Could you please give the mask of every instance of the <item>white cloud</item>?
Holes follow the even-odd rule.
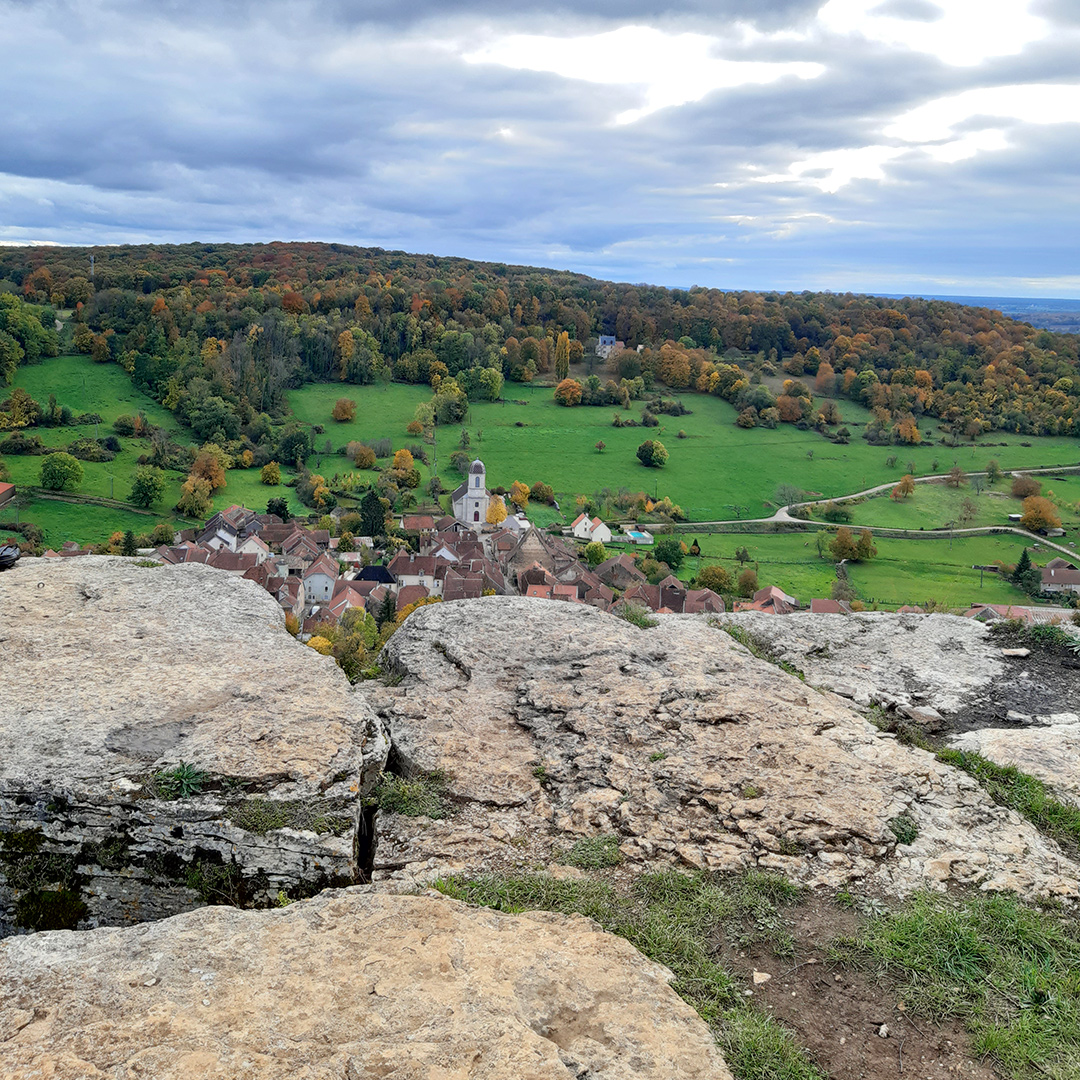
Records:
[[[976,88],[933,100],[903,114],[883,130],[887,137],[922,143],[946,139],[953,135],[956,128],[981,116],[1012,119],[1030,124],[1080,123],[1080,84],[1030,84]]]
[[[883,3],[879,0],[830,0],[818,11],[818,21],[826,30],[841,34],[857,34],[876,42],[930,54],[951,65],[976,66],[989,58],[1018,54],[1029,44],[1045,37],[1050,30],[1046,21],[1032,13],[1033,0],[935,0],[931,3]],[[923,8],[931,17],[918,17]],[[912,13],[907,17],[903,14],[905,7]]]
[[[609,32],[571,37],[517,34],[502,37],[481,48],[464,54],[464,59],[470,64],[497,64],[508,68],[552,73],[567,78],[599,84],[637,88],[645,100],[642,106],[621,111],[614,119],[615,124],[627,125],[664,108],[697,102],[713,91],[748,85],[764,85],[789,77],[812,79],[824,73],[824,65],[814,62],[729,61],[714,55],[721,43],[718,38],[696,33],[673,34],[646,26],[625,26]]]
[[[807,181],[825,192],[834,193],[856,179],[886,180],[884,165],[907,151],[903,148],[880,145],[873,145],[859,148],[846,148],[817,153],[792,163],[786,173],[780,173],[754,178],[760,183],[778,183],[800,181]]]

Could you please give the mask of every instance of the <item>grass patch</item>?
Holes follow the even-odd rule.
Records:
[[[1075,855],[1080,852],[1080,808],[1053,799],[1042,780],[1020,771],[1016,766],[1001,766],[974,752],[954,749],[944,749],[937,752],[938,759],[963,770],[976,779],[996,803],[1016,810],[1030,821],[1042,832],[1055,840]]]
[[[624,604],[619,609],[617,613],[621,619],[641,629],[648,629],[658,625],[658,620],[652,616],[646,608],[630,604]]]
[[[786,660],[777,658],[764,643],[742,626],[729,622],[714,621],[712,625],[726,633],[746,648],[757,658],[764,660],[777,666],[787,673],[805,682],[805,675],[802,671]]]
[[[737,982],[716,959],[716,944],[719,933],[767,937],[780,919],[780,907],[799,898],[801,891],[777,875],[751,872],[739,877],[719,877],[705,874],[687,875],[672,870],[640,876],[625,893],[599,880],[558,880],[542,873],[522,876],[491,875],[475,879],[453,877],[435,883],[435,887],[452,898],[513,913],[541,909],[590,917],[608,931],[626,939],[647,957],[668,967],[675,974],[674,990],[709,1023],[737,1080],[825,1080],[785,1028],[747,1003]]]
[[[583,869],[600,869],[613,867],[622,862],[622,856],[619,850],[619,840],[616,835],[602,834],[597,836],[580,838],[560,859],[561,863]]]
[[[973,1035],[973,1052],[990,1056],[1010,1080],[1050,1076],[1059,1080],[1078,1077],[1080,1057],[1080,930],[1075,919],[1033,910],[1009,895],[979,896],[957,903],[942,896],[917,895],[900,912],[875,914],[855,937],[839,939],[829,948],[832,961],[851,965],[897,981],[900,995],[910,1010],[938,1021],[952,1017],[964,1021]]]
[[[451,816],[452,807],[447,797],[448,777],[440,769],[406,778],[387,773],[381,777],[374,793],[374,800],[379,810],[411,817],[426,817],[434,819],[442,819]]]
[[[227,808],[226,815],[234,824],[247,831],[261,835],[273,830],[287,828],[312,831],[321,834],[330,833],[341,836],[349,831],[353,823],[351,816],[346,813],[327,813],[324,807],[310,800],[272,800],[253,798]]]

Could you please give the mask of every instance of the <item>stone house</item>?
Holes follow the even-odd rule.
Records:
[[[339,577],[339,567],[335,560],[324,554],[314,561],[302,575],[305,596],[308,607],[327,602],[333,597],[335,585]]]
[[[451,504],[455,519],[477,530],[485,523],[490,502],[490,494],[486,487],[486,469],[481,459],[476,459],[472,463],[464,482],[451,494]]]

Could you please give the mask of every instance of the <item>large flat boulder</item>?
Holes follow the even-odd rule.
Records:
[[[867,612],[850,615],[814,615],[801,613],[792,618],[754,612],[720,615],[717,621],[736,626],[750,635],[775,657],[806,673],[811,682],[866,706],[926,706],[950,714],[985,691],[1006,672],[1006,663],[983,623],[947,614],[902,614]]]
[[[612,1080],[730,1080],[730,1075],[704,1021],[669,988],[670,973],[585,918],[543,913],[508,916],[441,898],[376,895],[362,888],[330,892],[270,913],[210,907],[136,928],[38,934],[0,942],[0,1057],[8,1080],[84,1080],[88,1077],[231,1080],[339,1080],[459,1078],[465,1080],[606,1078]]]
[[[279,605],[255,584],[200,565],[154,567],[104,556],[73,559],[26,559],[0,577],[0,666],[5,680],[0,702],[0,931],[92,926],[161,917],[210,900],[259,903],[363,879],[368,843],[361,802],[385,761],[388,744],[379,722],[334,664],[286,634]],[[189,797],[173,798],[160,778],[185,763],[206,775]]]
[[[392,766],[407,776],[445,773],[453,814],[441,820],[380,813],[374,877],[420,880],[449,870],[471,872],[557,861],[581,838],[614,836],[625,869],[673,864],[719,870],[766,866],[808,883],[840,885],[860,878],[895,894],[956,881],[1032,895],[1076,895],[1079,868],[1014,812],[995,806],[971,777],[879,731],[836,694],[814,688],[754,655],[707,619],[669,616],[645,630],[581,605],[499,597],[423,607],[391,638],[384,659],[402,678],[400,686],[366,691],[392,733]],[[892,630],[902,644],[915,636],[900,622]],[[798,633],[794,619],[773,618]]]

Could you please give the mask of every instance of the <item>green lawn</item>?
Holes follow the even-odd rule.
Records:
[[[970,522],[971,526],[1009,525],[1008,515],[1022,512],[1022,501],[1009,495],[1011,480],[1003,480],[978,495],[969,482],[957,488],[942,483],[918,484],[913,495],[904,500],[894,501],[886,494],[850,506],[855,522],[875,526],[914,529],[937,529],[958,524],[962,504],[968,499],[976,507],[976,515]],[[1049,477],[1036,477],[1041,481],[1044,493],[1056,503],[1064,527],[1071,530],[1080,527],[1080,476],[1067,476],[1059,480]]]
[[[984,573],[981,587],[979,571],[970,568],[976,564],[990,565],[997,561],[1016,563],[1026,542],[1019,536],[988,536],[956,539],[875,539],[879,555],[869,562],[849,565],[849,576],[863,603],[890,608],[908,604],[920,604],[932,599],[958,608],[973,603],[1030,603],[1024,593],[996,575]],[[688,543],[696,537],[702,552],[701,558],[688,557],[678,575],[688,581],[702,566],[721,564],[735,577],[741,568],[733,556],[736,548],[745,546],[758,570],[760,586],[776,585],[805,602],[815,597],[828,597],[836,574],[831,557],[819,558],[813,534],[695,534],[691,531],[681,535]]]
[[[780,483],[792,483],[827,498],[898,479],[907,461],[914,461],[918,475],[952,467],[954,460],[968,470],[982,469],[992,456],[1005,467],[1067,464],[1080,460],[1080,446],[1074,438],[1044,438],[1022,448],[1018,439],[1002,438],[1009,446],[949,448],[934,445],[909,448],[871,447],[856,436],[849,445],[835,445],[813,431],[801,432],[786,424],[774,430],[737,428],[734,408],[720,399],[693,394],[683,396],[693,415],[661,418],[660,428],[612,428],[613,407],[564,409],[553,402],[550,388],[506,384],[507,402],[472,404],[465,425],[471,436],[470,452],[487,463],[490,486],[543,480],[553,485],[561,500],[605,487],[669,495],[693,521],[733,517],[733,505],[749,506],[752,517],[771,512],[769,501]],[[290,406],[299,419],[326,427],[316,445],[329,438],[335,448],[350,440],[389,437],[396,448],[414,440],[404,433],[416,405],[429,397],[426,388],[400,385],[361,387],[337,384],[307,386],[289,393]],[[438,429],[438,469],[447,489],[456,487],[462,478],[449,467],[449,455],[458,445],[460,427]],[[646,438],[660,438],[670,453],[664,469],[646,469],[636,460],[635,449]],[[357,419],[338,425],[329,417],[334,401],[344,395],[358,402]],[[859,413],[858,405],[839,403],[844,415]],[[641,402],[623,416],[640,418]],[[601,455],[594,448],[599,440],[607,445]],[[885,464],[896,453],[897,467]]]

